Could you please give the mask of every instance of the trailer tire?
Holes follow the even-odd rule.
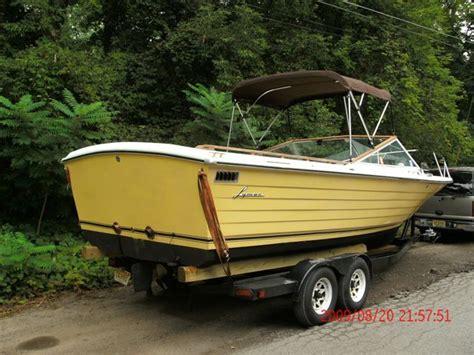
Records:
[[[328,322],[328,316],[334,309],[337,299],[338,288],[337,279],[333,270],[327,267],[321,267],[313,269],[304,280],[300,288],[294,307],[294,312],[297,319],[303,326],[309,327],[322,324]]]
[[[339,290],[338,299],[338,308],[351,311],[352,312],[356,311],[362,308],[366,301],[370,284],[370,277],[369,268],[366,261],[358,256],[349,267],[346,273],[339,278],[338,283]]]

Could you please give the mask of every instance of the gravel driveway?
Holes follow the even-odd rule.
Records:
[[[41,306],[33,306],[0,319],[0,353],[9,354],[31,350],[37,353],[121,353],[125,354],[168,353],[191,353],[214,354],[232,351],[273,353],[306,352],[319,346],[328,351],[333,349],[326,344],[346,346],[365,335],[376,337],[371,339],[393,338],[398,335],[404,350],[419,351],[410,347],[412,337],[422,336],[428,344],[431,338],[440,342],[439,335],[452,329],[460,330],[466,322],[472,322],[473,272],[465,273],[474,269],[474,242],[460,242],[453,244],[438,244],[416,243],[399,263],[386,272],[375,276],[366,307],[400,307],[405,300],[408,308],[421,306],[424,295],[431,295],[430,303],[435,307],[453,308],[453,323],[444,325],[419,324],[403,327],[399,324],[374,324],[369,326],[355,322],[349,323],[333,323],[309,330],[302,329],[294,319],[289,298],[280,298],[252,303],[226,297],[198,295],[190,302],[186,296],[157,296],[150,299],[141,294],[134,294],[131,288],[115,288],[78,294],[70,293]],[[463,294],[472,299],[464,316],[460,305],[450,305],[456,297],[442,291],[450,285],[451,280],[459,284],[456,295]],[[454,337],[441,342],[440,346],[452,343],[456,352],[473,345]],[[463,288],[463,280],[470,280],[471,288]],[[447,353],[447,346],[430,350]],[[435,330],[426,331],[425,326]],[[455,319],[461,323],[454,325]]]

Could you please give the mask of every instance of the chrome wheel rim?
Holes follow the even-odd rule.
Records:
[[[364,296],[364,295],[366,291],[366,284],[367,286],[365,272],[361,269],[355,269],[351,276],[350,283],[349,288],[350,286],[350,296],[353,302],[360,302]]]
[[[317,280],[313,289],[312,304],[313,310],[319,315],[325,314],[329,308],[331,304],[333,297],[333,288],[331,283],[329,279],[324,277]]]

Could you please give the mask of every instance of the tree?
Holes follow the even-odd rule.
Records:
[[[232,110],[232,102],[229,93],[222,92],[218,92],[214,87],[208,88],[201,84],[192,85],[188,83],[189,90],[183,90],[188,101],[192,105],[190,109],[196,118],[184,126],[182,135],[180,138],[188,144],[195,145],[204,143],[220,145],[225,145],[227,141],[229,126]]]
[[[61,160],[69,151],[88,145],[102,142],[111,138],[112,131],[110,126],[113,113],[109,112],[100,101],[90,104],[80,104],[69,90],[64,90],[64,103],[52,99],[49,106],[47,101],[34,101],[31,95],[24,95],[15,103],[5,97],[0,96],[0,145],[2,149],[0,153],[0,164],[6,172],[1,175],[2,182],[0,186],[5,187],[1,194],[6,197],[1,199],[2,214],[10,218],[13,216],[31,219],[31,213],[38,213],[39,217],[37,221],[37,234],[39,234],[48,199],[52,196],[56,202],[66,196],[66,182]]]
[[[18,102],[14,103],[0,95],[0,137],[2,148],[0,158],[6,168],[7,173],[2,175],[3,185],[21,192],[22,198],[38,193],[43,195],[43,201],[38,224],[38,234],[40,227],[50,188],[58,183],[59,178],[57,168],[58,150],[57,139],[54,133],[63,133],[61,125],[52,120],[50,112],[44,109],[46,102],[42,101],[35,102],[30,95],[24,95]],[[18,200],[11,200],[7,202],[14,205],[4,210],[20,208],[24,205]]]
[[[242,79],[291,70],[329,69],[360,79],[391,91],[393,99],[380,132],[397,134],[409,148],[419,148],[419,160],[430,160],[432,150],[446,157],[450,165],[474,162],[473,106],[472,4],[461,0],[381,1],[361,0],[358,4],[420,24],[426,28],[418,27],[359,8],[354,7],[341,0],[331,2],[238,0],[222,1],[121,0],[35,1],[3,1],[0,8],[0,95],[9,98],[14,106],[26,94],[30,94],[32,102],[62,100],[64,87],[70,88],[78,102],[101,102],[116,113],[118,139],[169,142],[191,145],[202,143],[226,143],[230,112],[218,113],[190,98],[220,97],[223,107],[234,84]],[[311,136],[345,133],[344,108],[340,99],[292,107],[289,111],[290,124],[284,115],[275,123],[262,146],[266,146],[294,136]],[[67,109],[45,105],[37,111],[49,111],[48,120],[63,124],[53,129],[40,125],[35,129],[58,141],[64,152],[96,141],[94,135],[103,129],[89,131],[79,119],[72,119],[68,113],[78,113],[63,99]],[[25,216],[21,209],[39,210],[44,198],[18,187],[19,182],[12,177],[2,192],[10,197],[31,201],[31,206],[18,207],[12,215]],[[254,112],[263,115],[257,120],[249,117],[249,124],[255,135],[262,134],[274,113],[264,109]],[[232,144],[253,147],[241,123],[237,119]],[[368,100],[362,109],[372,127],[380,110],[380,102]],[[0,167],[11,176],[27,177],[12,168],[7,158],[0,158]],[[75,132],[68,147],[65,136],[55,134],[63,131],[70,135],[74,125],[90,137]],[[11,149],[11,140],[0,138],[0,151]],[[66,201],[54,193],[47,207]],[[354,119],[354,132],[363,132],[363,127]],[[44,191],[44,187],[33,180],[34,191]],[[201,83],[197,91],[187,83]],[[205,110],[206,116],[199,115],[195,109]]]
[[[0,93],[5,96],[18,99],[26,93],[30,93],[35,99],[43,100],[50,97],[61,98],[63,87],[69,87],[75,92],[79,99],[86,101],[112,101],[118,106],[123,106],[120,93],[116,93],[116,87],[122,85],[125,75],[125,57],[119,53],[105,57],[100,49],[73,49],[48,41],[44,41],[34,46],[17,52],[10,56],[0,56]]]
[[[75,149],[109,140],[112,136],[111,121],[114,113],[107,110],[102,102],[96,102],[89,104],[79,103],[69,89],[64,89],[63,93],[64,103],[54,99],[51,102],[51,106],[64,116],[60,118],[66,124],[67,130],[64,141],[64,145],[69,149]]]

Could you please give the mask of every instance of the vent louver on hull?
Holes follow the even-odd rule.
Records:
[[[215,182],[221,182],[234,183],[238,182],[239,178],[239,172],[231,171],[217,171],[215,177]]]

